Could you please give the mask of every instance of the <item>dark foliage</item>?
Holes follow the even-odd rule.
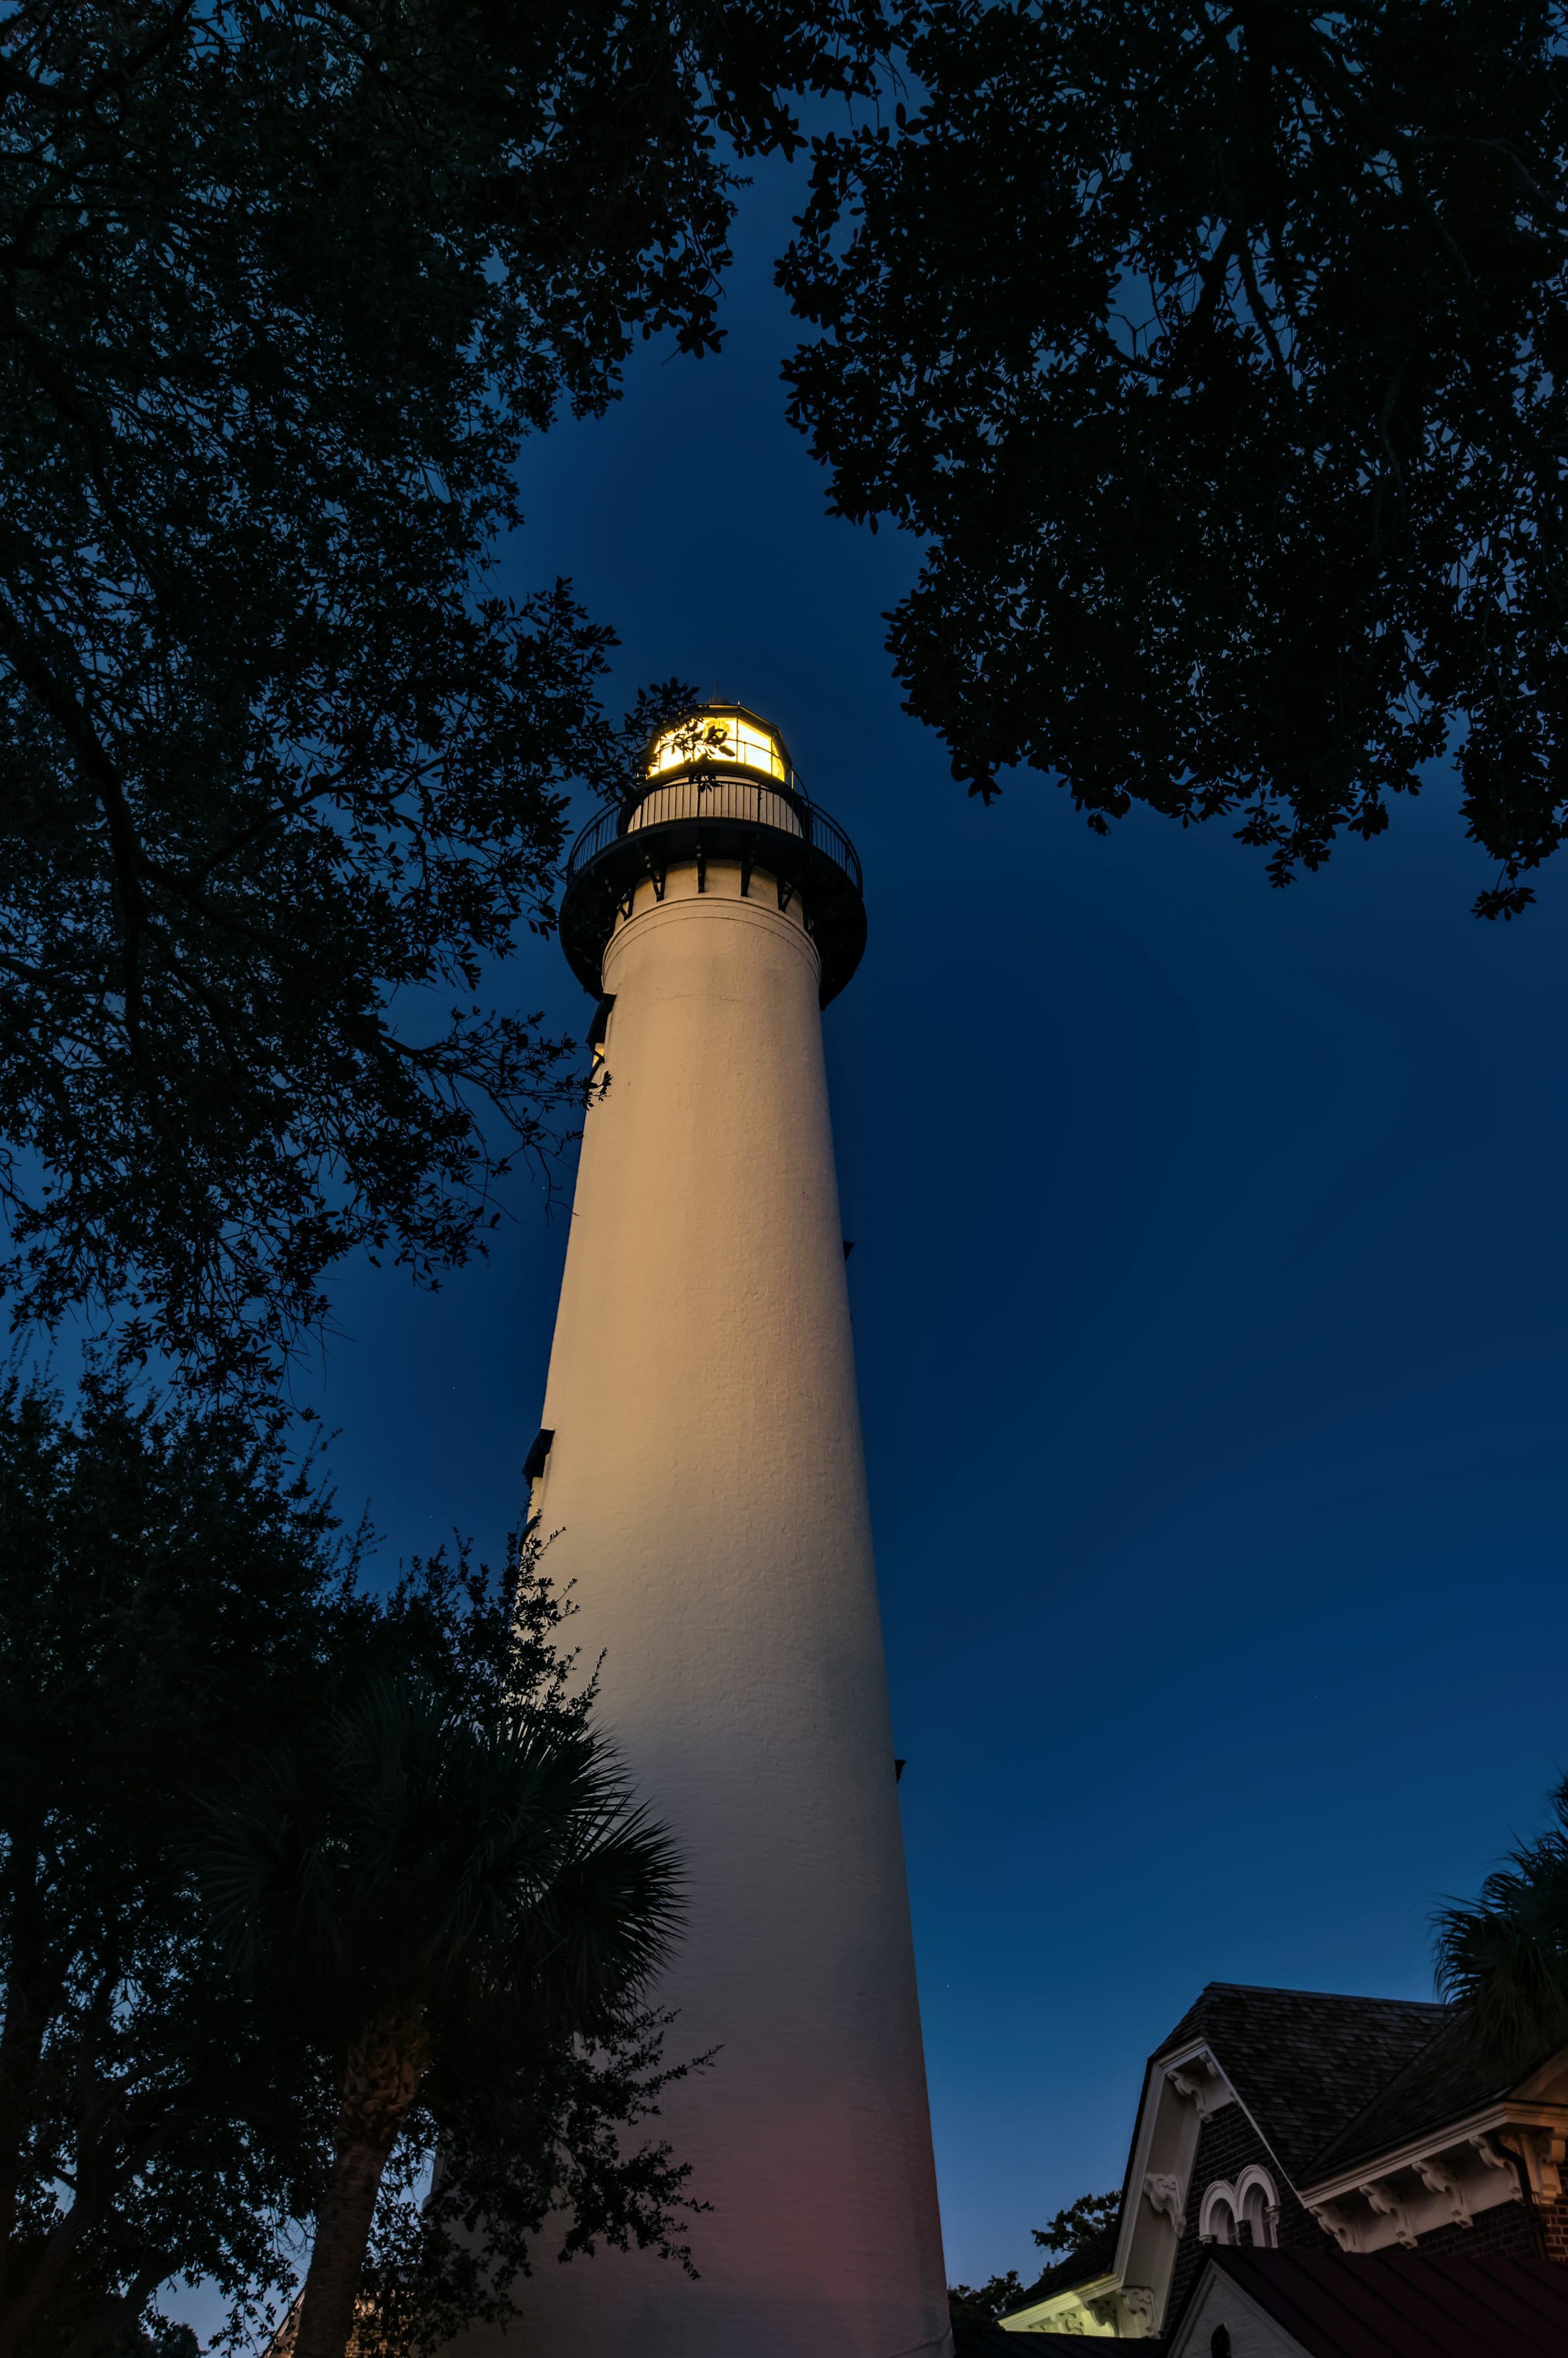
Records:
[[[1054,2215],[1045,2227],[1032,2231],[1033,2242],[1046,2251],[1065,2257],[1089,2245],[1119,2217],[1121,2197],[1119,2190],[1104,2194],[1086,2194]],[[1015,2270],[1007,2270],[979,2287],[955,2286],[948,2288],[950,2316],[955,2325],[987,2325],[1021,2306],[1029,2288]]]
[[[918,585],[892,615],[891,648],[912,710],[943,733],[957,777],[988,798],[1009,764],[1054,773],[1099,830],[1138,799],[1185,822],[1229,815],[1279,882],[1321,862],[1341,829],[1373,837],[1445,744],[1457,749],[1468,831],[1501,865],[1478,910],[1511,916],[1533,896],[1521,879],[1560,846],[1568,815],[1568,594],[1563,478],[1568,442],[1567,12],[1553,0],[1377,0],[1327,9],[1293,1],[932,0],[910,12],[914,113],[816,146],[812,198],[781,277],[822,335],[792,362],[793,406],[849,517],[890,517],[930,542]]]
[[[228,1411],[177,1417],[132,1402],[118,1380],[95,1374],[71,1422],[42,1390],[12,1382],[0,1396],[0,2346],[6,2358],[95,2358],[167,2335],[160,2289],[204,2278],[228,2297],[237,2334],[289,2292],[300,2228],[317,2214],[332,2167],[346,2038],[334,1988],[287,1990],[236,1973],[197,1866],[215,1796],[231,1789],[235,1761],[278,1752],[301,1757],[379,1681],[413,1677],[439,1718],[527,1725],[540,1757],[585,1743],[586,1696],[568,1694],[558,1604],[528,1561],[503,1580],[460,1557],[416,1564],[388,1598],[362,1595],[326,1501],[270,1439]],[[567,2202],[566,2234],[607,2232],[666,2242],[678,2202],[679,2169],[633,2127],[657,2101],[659,2027],[627,2007],[596,2019],[600,2046],[582,2051],[538,2010],[488,2109],[451,2104],[466,2141],[454,2189],[514,2176],[496,2243],[514,2267],[537,2246],[545,2189]],[[453,2323],[502,2298],[477,2252],[455,2259],[443,2249],[441,2210],[421,2218],[412,2185],[434,2127],[428,2108],[388,2191],[376,2264],[408,2330],[438,2312]]]
[[[411,2350],[433,2354],[474,2322],[505,2326],[516,2316],[523,2277],[535,2269],[589,2258],[601,2247],[649,2250],[697,2276],[687,2237],[703,2206],[684,2192],[687,2170],[655,2135],[660,2096],[691,2067],[664,2060],[672,2017],[628,2011],[599,2047],[584,2051],[511,2020],[494,2043],[475,2037],[461,2081],[450,2072],[410,2118],[386,2175],[363,2276],[354,2358],[401,2358]],[[433,2190],[421,2201],[425,2171],[438,2168]]]
[[[688,353],[714,349],[735,157],[794,145],[790,94],[864,85],[881,19],[872,0],[720,10],[609,0],[0,0],[0,1186],[15,1248],[4,1275],[18,1315],[49,1321],[77,1303],[122,1304],[124,1350],[168,1349],[222,1377],[261,1377],[322,1310],[321,1272],[351,1246],[394,1257],[427,1282],[480,1245],[510,1157],[546,1152],[575,1091],[558,1044],[491,998],[491,969],[524,926],[546,927],[568,781],[614,784],[620,752],[594,698],[609,638],[559,583],[514,600],[493,579],[498,540],[518,521],[513,472],[522,436],[612,398],[632,337],[664,332]]]
[[[1507,1866],[1488,1876],[1476,1902],[1449,1904],[1437,1918],[1437,1973],[1444,1996],[1467,2006],[1478,2035],[1509,2067],[1521,2073],[1568,2043],[1568,1782],[1566,1779],[1552,1796],[1554,1823],[1539,1837],[1514,1849]]]
[[[222,1417],[182,1425],[133,1407],[113,1382],[91,1380],[77,1424],[63,1424],[47,1394],[11,1381],[0,1404],[0,1936],[5,2011],[0,2043],[0,2350],[46,2354],[118,2347],[144,2321],[159,2287],[181,2274],[209,2277],[232,2298],[274,2286],[273,2220],[309,2205],[313,2122],[291,2117],[303,2089],[280,2082],[216,1956],[191,1880],[177,1866],[188,1782],[221,1775],[231,1746],[324,1693],[330,1660],[358,1618],[322,1502],[292,1487],[276,1453]]]
[[[635,1810],[617,1766],[579,1713],[457,1703],[421,1679],[370,1679],[311,1726],[270,1745],[209,1808],[200,1845],[203,1881],[244,1983],[290,2048],[322,2059],[335,2095],[332,2163],[318,2204],[293,2358],[341,2358],[354,2334],[376,2210],[387,2210],[376,2273],[380,2332],[390,2349],[420,2339],[414,2304],[448,2310],[460,2281],[481,2295],[484,2313],[503,2315],[548,2212],[565,2205],[574,2213],[566,2247],[578,2250],[608,2222],[595,2188],[605,2162],[615,2191],[609,2224],[629,2214],[640,2236],[675,2256],[670,2221],[685,2173],[661,2154],[644,2154],[631,2202],[603,2118],[603,2077],[582,2056],[636,2046],[641,1989],[667,1952],[677,1922],[677,1871],[666,1840]],[[404,2214],[410,2168],[435,2160],[439,2139],[442,2187],[435,2215],[415,2223]],[[559,2112],[576,2110],[568,2088],[591,2097],[595,2122],[580,2152],[559,2135]],[[506,2179],[509,2195],[498,2217],[472,2205],[478,2177]],[[474,2212],[455,2277],[447,2227],[460,2206]],[[386,2245],[413,2235],[413,2272],[388,2266]],[[643,2110],[647,2091],[634,2083],[628,2105]],[[388,2183],[388,2166],[401,2147],[402,2171]]]
[[[1044,2228],[1032,2231],[1034,2243],[1049,2253],[1068,2256],[1091,2244],[1119,2218],[1121,2201],[1119,2189],[1101,2194],[1086,2194],[1054,2215]]]
[[[1016,2270],[1010,2270],[976,2288],[964,2285],[948,2287],[949,2315],[954,2326],[984,2325],[991,2323],[1019,2305],[1026,2288]]]

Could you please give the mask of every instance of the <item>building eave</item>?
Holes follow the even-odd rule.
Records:
[[[1476,2214],[1517,2201],[1554,2201],[1563,2193],[1568,2169],[1568,2104],[1546,2104],[1505,2096],[1360,2159],[1298,2190],[1303,2204],[1345,2251],[1371,2252],[1397,2244],[1411,2246],[1425,2235],[1452,2223],[1467,2226]]]
[[[1042,2301],[1007,2314],[997,2321],[1004,2331],[1028,2331],[1048,2328],[1054,2314],[1060,2314],[1063,2303],[1071,2301],[1092,2312],[1093,2304],[1114,2299],[1119,2288],[1119,2279],[1113,2272],[1085,2279],[1081,2284],[1062,2288]]]

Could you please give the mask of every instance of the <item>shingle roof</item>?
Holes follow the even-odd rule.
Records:
[[[1201,2042],[1208,2047],[1293,2184],[1305,2187],[1479,2108],[1518,2081],[1474,2039],[1456,2010],[1440,2004],[1211,1982],[1150,2060],[1151,2075],[1168,2058]],[[1045,2270],[1011,2314],[1113,2272],[1119,2223],[1111,2223],[1076,2252]],[[980,2358],[993,2345],[978,2340],[968,2346],[970,2358]],[[1274,2263],[1283,2255],[1240,2255]],[[1568,2268],[1561,2272],[1568,2299]]]
[[[1047,2358],[1051,2349],[1071,2353],[1073,2358],[1082,2358],[1084,2336],[1076,2334],[1030,2331],[1023,2339],[997,2326],[968,2326],[954,2327],[955,2358]],[[1147,2341],[1143,2346],[1151,2358],[1158,2358],[1159,2344]]]
[[[1212,2251],[1207,2263],[1224,2273],[1314,2358],[1560,2358],[1568,2345],[1568,2266],[1541,2259],[1481,2259],[1412,2252],[1319,2256],[1229,2247]],[[1208,2272],[1206,2266],[1184,2308],[1196,2302]]]
[[[1152,2058],[1152,2064],[1201,2040],[1209,2048],[1293,2182],[1308,2182],[1314,2159],[1430,2044],[1450,2017],[1441,2004],[1211,1983]]]
[[[1476,2039],[1464,2017],[1456,2014],[1440,2027],[1434,2037],[1352,2118],[1313,2162],[1313,2179],[1322,2181],[1363,2158],[1390,2151],[1424,2132],[1473,2113],[1518,2084],[1522,2075]]]

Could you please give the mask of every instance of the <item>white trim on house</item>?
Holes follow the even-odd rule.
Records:
[[[1206,2259],[1182,2321],[1167,2346],[1165,2358],[1209,2358],[1215,2329],[1223,2324],[1229,2335],[1232,2358],[1308,2358],[1303,2345],[1227,2275]]]
[[[1270,2172],[1255,2162],[1246,2164],[1235,2182],[1215,2180],[1206,2189],[1201,2199],[1197,2225],[1199,2243],[1230,2244],[1239,2243],[1238,2228],[1245,2220],[1251,2227],[1253,2245],[1261,2249],[1277,2246],[1280,2207],[1275,2182]],[[1251,2196],[1261,2200],[1249,2205]],[[1222,2208],[1227,2217],[1218,2216]]]
[[[1324,2229],[1346,2252],[1368,2253],[1398,2244],[1411,2247],[1424,2235],[1446,2224],[1470,2225],[1477,2215],[1512,2201],[1554,2201],[1563,2190],[1568,2148],[1568,2104],[1530,2104],[1510,2096],[1331,2178],[1300,2188],[1301,2200]]]
[[[1277,2241],[1281,2183],[1289,2183],[1325,2234],[1346,2252],[1369,2253],[1417,2240],[1447,2224],[1467,2225],[1482,2213],[1509,2202],[1554,2201],[1568,2193],[1568,2050],[1550,2061],[1511,2094],[1324,2180],[1299,2185],[1255,2162],[1244,2166],[1235,2180],[1195,2189],[1191,2181],[1201,2127],[1231,2103],[1238,2104],[1265,2153],[1274,2153],[1267,2133],[1232,2087],[1206,2039],[1152,2061],[1146,2072],[1132,2143],[1114,2261],[1109,2271],[1029,2305],[1000,2320],[1005,2331],[1067,2332],[1092,2338],[1148,2339],[1163,2325],[1176,2259],[1195,2198],[1198,2237],[1211,2243],[1216,2208],[1223,2199],[1239,2222],[1249,2192],[1261,2193],[1271,2244]],[[1258,2347],[1294,2349],[1294,2343],[1276,2341]]]
[[[1119,2287],[1114,2274],[1106,2274],[1006,2317],[1000,2321],[1004,2331],[1024,2333],[1045,2331],[1103,2338],[1120,2338]]]
[[[1000,2321],[1007,2331],[1065,2331],[1106,2338],[1147,2339],[1160,2331],[1184,2227],[1198,2137],[1204,2124],[1238,2099],[1206,2040],[1198,2039],[1184,2050],[1162,2055],[1149,2066],[1140,2105],[1113,2268],[1107,2274],[1021,2309]],[[1266,2147],[1268,2142],[1249,2113],[1249,2120]]]

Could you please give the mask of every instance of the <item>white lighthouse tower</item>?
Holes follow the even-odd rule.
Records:
[[[684,1856],[687,1927],[658,2001],[678,2008],[674,2053],[718,2052],[713,2065],[671,2090],[661,2124],[711,2210],[692,2223],[696,2283],[667,2261],[614,2251],[536,2272],[523,2289],[522,2346],[539,2358],[935,2358],[951,2350],[819,1015],[853,973],[866,939],[859,864],[848,838],[800,790],[778,732],[742,708],[710,705],[653,741],[640,788],[589,828],[572,852],[560,925],[568,960],[600,1004],[594,1033],[607,1086],[587,1121],[541,1431],[529,1468],[553,1576],[573,1580],[586,1657],[604,1651],[600,1717]]]

